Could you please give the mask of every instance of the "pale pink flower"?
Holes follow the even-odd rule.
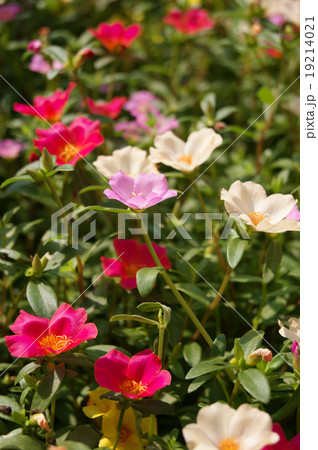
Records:
[[[13,3],[1,6],[0,7],[0,22],[8,22],[12,20],[16,17],[16,15],[22,11],[22,7],[16,3]]]
[[[5,159],[15,159],[19,154],[24,147],[24,145],[20,142],[10,139],[5,139],[1,141],[0,142],[0,157],[4,158]]]

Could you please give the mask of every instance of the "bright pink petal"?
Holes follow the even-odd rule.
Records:
[[[161,360],[149,349],[148,349],[133,356],[129,361],[127,374],[128,378],[133,380],[137,382],[142,382],[143,385],[147,385],[151,383],[158,375],[162,366]]]
[[[6,336],[5,339],[6,346],[7,346],[9,351],[13,357],[33,358],[39,356],[45,355],[46,352],[38,345],[36,340],[29,336],[21,335],[15,335],[13,336]]]
[[[280,440],[275,444],[266,446],[261,450],[289,450],[289,444],[285,436],[282,428],[280,424],[278,423],[274,423],[272,429],[272,431],[277,433],[280,436]]]
[[[72,348],[80,344],[81,342],[96,338],[97,334],[98,334],[98,330],[95,324],[91,323],[89,323],[84,325],[82,329],[76,334],[76,344],[70,346],[68,349]]]
[[[171,375],[168,371],[164,370],[161,370],[157,377],[156,377],[150,385],[148,385],[148,392],[149,396],[153,395],[155,392],[171,384]]]
[[[120,283],[120,285],[123,289],[127,290],[131,290],[137,287],[136,277],[123,277]]]
[[[136,24],[128,27],[124,32],[121,42],[124,47],[129,47],[132,43],[140,34],[141,30],[141,26]]]
[[[300,434],[297,434],[289,443],[289,450],[300,450]]]
[[[102,264],[103,270],[105,275],[109,277],[120,277],[120,278],[124,275],[124,271],[123,264],[119,260],[111,259],[105,257],[101,257]]]
[[[50,320],[46,318],[42,318],[32,315],[28,313],[21,309],[20,314],[14,323],[10,328],[15,334],[20,335],[24,335],[29,337],[33,340],[38,338],[41,334],[47,330],[49,326]]]
[[[126,374],[130,358],[117,350],[110,350],[106,355],[98,359],[97,360],[94,366],[95,368],[95,378],[98,384],[102,387],[107,388],[115,392],[121,392],[120,386],[127,378]]]

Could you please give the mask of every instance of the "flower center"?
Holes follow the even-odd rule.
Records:
[[[251,212],[253,213],[249,214],[248,215],[255,226],[257,226],[261,221],[265,219],[265,216],[260,212]]]
[[[143,385],[142,386],[142,382],[139,382],[139,383],[133,380],[128,380],[127,378],[120,386],[121,390],[125,393],[131,395],[139,395],[146,391],[147,391],[147,387]]]
[[[190,165],[192,164],[192,155],[184,155],[180,157],[179,157],[177,161],[180,162],[184,162]]]
[[[39,341],[39,343],[43,348],[47,347],[50,348],[59,353],[63,351],[67,345],[68,345],[74,341],[72,339],[68,339],[65,335],[61,336],[53,335],[47,335]]]
[[[226,438],[219,443],[219,449],[222,450],[239,450],[239,445],[235,439],[227,438]]]
[[[77,153],[77,150],[72,146],[68,145],[67,144],[61,152],[60,151],[59,157],[67,163],[73,160]]]
[[[124,442],[127,441],[130,435],[130,431],[127,427],[123,426],[122,427],[120,433],[119,440],[120,442]]]

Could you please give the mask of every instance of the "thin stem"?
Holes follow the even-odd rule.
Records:
[[[55,418],[56,402],[56,397],[54,396],[51,403],[51,418],[50,416],[51,422],[51,429],[52,435],[54,432],[54,422]]]
[[[159,327],[159,331],[158,348],[158,356],[159,358],[162,362],[163,364],[164,348],[164,343],[165,327],[164,325],[160,325]]]
[[[119,418],[117,428],[117,432],[115,442],[113,448],[113,450],[117,450],[116,449],[119,441],[121,429],[122,428],[122,424],[126,408],[123,405],[122,407]]]
[[[162,270],[161,275],[164,279],[171,290],[187,314],[201,334],[209,346],[212,347],[213,341],[187,303],[175,286],[173,282],[167,272],[163,271]],[[154,260],[158,267],[163,267],[160,260],[157,255],[154,249],[146,229],[141,219],[141,226],[143,234],[143,237]]]
[[[211,313],[216,307],[220,301],[222,297],[222,295],[229,281],[232,270],[233,269],[229,268],[224,278],[217,294],[213,301],[208,307],[205,312],[201,321],[202,326],[204,326],[208,319]],[[196,330],[191,339],[191,341],[195,341],[199,336],[199,334],[198,330]]]
[[[78,74],[78,70],[76,69],[74,69],[73,74],[74,79],[78,87],[84,103],[85,106],[88,110],[88,105],[87,96],[85,90],[81,81]]]
[[[260,305],[256,316],[253,321],[253,325],[255,329],[257,329],[259,324],[260,318],[267,299],[267,290],[266,283],[262,282],[262,297]]]
[[[1,324],[4,315],[5,305],[5,301],[7,288],[6,284],[7,280],[7,275],[8,274],[4,273],[2,281],[2,292],[1,297],[0,314],[0,322]]]
[[[142,437],[140,427],[140,417],[138,413],[135,409],[133,409],[135,416],[135,420],[137,436],[138,438],[139,450],[143,450],[144,448],[142,441]]]
[[[20,292],[16,298],[15,298],[11,307],[7,315],[6,320],[4,326],[6,328],[8,327],[16,311],[20,301],[24,296],[27,288],[27,284]]]
[[[229,406],[231,406],[234,400],[239,389],[240,385],[239,379],[237,378],[232,392],[228,403],[229,403]]]
[[[111,100],[113,96],[115,84],[115,79],[116,66],[114,62],[113,61],[112,67],[110,73],[110,82],[107,87],[107,96],[106,98],[108,102],[111,101]]]

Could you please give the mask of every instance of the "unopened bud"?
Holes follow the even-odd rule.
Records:
[[[270,362],[272,359],[272,353],[270,350],[266,349],[257,349],[248,356],[246,360],[246,364],[250,366],[256,366],[262,359],[266,362]]]
[[[217,130],[221,130],[225,128],[226,127],[226,123],[222,121],[218,121],[220,122],[216,122],[214,125],[214,129]]]
[[[73,65],[76,67],[74,68],[78,68],[82,66],[86,59],[89,59],[95,56],[95,54],[92,49],[87,48],[89,49],[82,49],[76,53],[76,54],[73,60]]]
[[[33,170],[26,170],[27,174],[31,176],[31,178],[35,180],[36,181],[43,181],[43,176],[39,171]]]
[[[47,173],[53,169],[54,165],[52,157],[46,148],[44,148],[42,152],[42,161],[43,167]]]
[[[251,27],[251,33],[253,36],[257,36],[262,30],[262,26],[258,23],[254,23]]]
[[[46,431],[50,431],[47,421],[43,413],[39,413],[39,414],[32,415],[30,419],[30,423],[33,425],[38,425],[41,429],[45,429]]]
[[[36,277],[36,275],[41,275],[42,273],[42,267],[41,260],[38,254],[35,254],[32,260],[32,265],[33,273]]]
[[[49,35],[51,31],[49,27],[45,26],[43,26],[38,29],[38,34],[41,36],[47,36]]]

